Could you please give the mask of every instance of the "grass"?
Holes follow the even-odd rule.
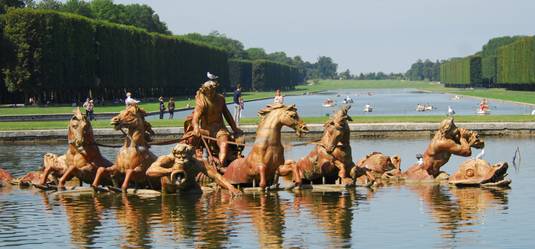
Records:
[[[353,123],[425,123],[425,122],[438,123],[446,117],[438,115],[422,116],[352,116]],[[30,122],[0,122],[0,131],[17,130],[36,130],[59,129],[64,129],[68,126],[68,121],[32,121]],[[470,115],[465,116],[456,116],[455,118],[456,122],[535,122],[535,116],[525,115],[488,115],[484,116]],[[182,127],[184,120],[179,119],[171,120],[166,119],[162,120],[150,120],[153,127]],[[324,123],[328,118],[323,116],[321,117],[304,117],[303,120],[307,123]],[[98,120],[91,123],[94,128],[111,128],[108,120]],[[245,118],[241,120],[241,124],[258,124],[258,118]]]

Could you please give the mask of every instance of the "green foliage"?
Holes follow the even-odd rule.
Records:
[[[467,86],[471,84],[477,83],[481,83],[481,56],[468,56],[470,57],[452,59],[443,63],[440,68],[440,73],[441,81],[449,85],[456,86]]]
[[[336,77],[337,66],[339,66],[335,63],[334,63],[330,57],[323,56],[319,56],[317,64],[316,62],[316,70],[317,68],[319,78],[324,79],[332,79]]]
[[[419,60],[411,65],[411,67],[405,74],[406,78],[410,80],[419,80],[440,81],[440,66],[441,62],[437,61],[434,63],[428,59],[424,60],[426,61]]]
[[[243,45],[240,41],[229,38],[224,34],[222,34],[216,31],[214,31],[207,35],[202,35],[198,33],[192,33],[184,35],[183,37],[193,40],[202,42],[226,50],[230,58],[244,58],[245,54]]]
[[[9,8],[20,8],[25,6],[25,2],[22,0],[0,0],[0,14],[6,13]]]
[[[258,60],[253,62],[252,69],[252,88],[258,91],[262,90],[287,89],[293,89],[296,84],[303,82],[303,75],[297,67],[292,66],[285,64],[277,63],[269,61],[263,60]]]
[[[481,54],[482,59],[481,62],[482,80],[485,82],[496,83],[497,52],[498,48],[509,44],[517,40],[523,36],[512,36],[514,37],[507,36],[499,37],[491,39],[488,43],[484,45]]]
[[[130,25],[145,29],[150,32],[153,32],[165,34],[170,34],[166,24],[160,21],[159,17],[150,6],[143,4],[131,4],[127,5],[119,4],[114,4],[112,0],[93,0],[89,2],[82,0],[68,0],[64,3],[56,0],[44,0],[35,5],[35,8],[42,9],[56,10],[66,12],[73,13],[84,16],[126,25]]]
[[[498,83],[517,84],[527,84],[531,85],[535,84],[535,37],[523,37],[508,45],[499,48],[497,55],[497,79]]]
[[[228,61],[229,69],[229,77],[230,83],[233,88],[238,84],[240,84],[241,88],[245,90],[252,90],[252,61],[232,59]]]
[[[196,43],[180,37],[148,33],[143,29],[93,20],[76,15],[47,10],[18,9],[9,11],[4,18],[4,36],[14,48],[15,57],[3,70],[8,91],[20,91],[47,99],[54,97],[62,102],[69,101],[71,97],[85,98],[90,89],[93,95],[110,97],[123,97],[125,89],[135,90],[138,96],[171,95],[181,95],[194,92],[205,79],[207,70],[220,76],[220,82],[223,88],[229,88],[227,57],[223,50]],[[59,92],[73,94],[68,96]]]

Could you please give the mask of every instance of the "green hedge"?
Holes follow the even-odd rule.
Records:
[[[252,61],[244,60],[231,59],[228,63],[229,69],[229,77],[230,83],[233,88],[238,84],[240,84],[241,88],[245,90],[252,90],[252,65],[253,65]]]
[[[220,82],[224,89],[229,89],[227,56],[225,51],[180,37],[150,33],[138,28],[95,20],[76,15],[46,10],[14,9],[7,12],[3,19],[5,38],[13,48],[16,57],[9,60],[3,70],[6,84],[9,91],[17,91],[36,96],[43,100],[53,97],[60,102],[70,101],[74,97],[80,99],[86,97],[90,89],[94,96],[103,96],[108,99],[124,96],[125,90],[134,91],[139,97],[182,95],[194,92],[206,78],[206,72],[209,71],[220,76]]]
[[[458,58],[447,61],[441,64],[440,72],[441,82],[442,82],[450,86],[456,86],[460,87],[467,86],[471,84],[476,84],[481,83],[481,56],[470,56],[465,58]]]
[[[302,72],[300,72],[298,68],[290,65],[263,60],[257,60],[253,62],[252,69],[252,85],[253,89],[259,91],[263,90],[286,89],[292,89],[299,83],[303,82],[304,77]]]
[[[497,66],[497,79],[498,83],[513,84],[520,84],[535,85],[535,37],[524,37],[511,44],[502,47],[498,49]]]
[[[488,43],[483,46],[481,53],[482,60],[481,61],[481,73],[482,81],[490,83],[496,83],[497,77],[497,50],[501,47],[512,43],[523,37],[521,36],[512,36],[514,37],[507,36],[499,37],[491,39]]]

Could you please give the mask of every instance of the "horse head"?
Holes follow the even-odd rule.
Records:
[[[288,106],[281,104],[275,104],[273,105],[269,105],[265,108],[259,111],[259,115],[261,120],[259,127],[267,125],[266,122],[272,122],[279,123],[285,126],[287,126],[295,130],[298,136],[301,136],[309,131],[306,125],[299,117],[297,112],[297,108],[293,105]]]
[[[150,136],[154,134],[151,124],[144,120],[146,115],[147,117],[147,113],[141,108],[135,104],[129,106],[111,119],[111,125],[113,125],[116,130],[122,130],[122,128],[128,128],[129,132],[134,131],[138,131],[144,134],[143,138],[148,141],[150,141]]]
[[[72,117],[69,122],[68,129],[68,143],[78,148],[92,140],[93,136],[92,128],[90,122],[86,116],[82,114],[79,108],[76,108]]]
[[[324,125],[324,132],[320,143],[329,153],[333,152],[336,147],[341,144],[349,143],[349,138],[350,132],[349,128],[348,121],[352,121],[351,117],[346,114],[351,106],[344,106],[333,115]]]

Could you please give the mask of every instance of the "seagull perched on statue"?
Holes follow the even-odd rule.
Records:
[[[207,77],[211,80],[215,80],[219,78],[219,77],[215,75],[210,73],[211,72],[207,72]]]

